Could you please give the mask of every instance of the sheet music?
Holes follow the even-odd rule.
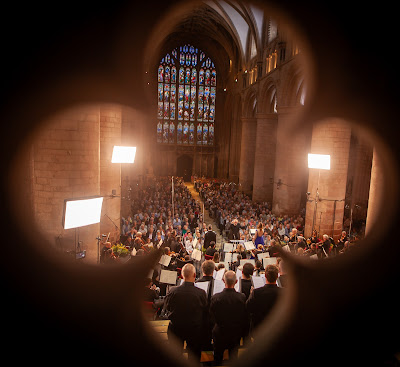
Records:
[[[213,288],[213,292],[212,295],[214,295],[218,293],[222,292],[222,291],[225,287],[225,283],[221,280],[214,280]]]
[[[161,239],[158,244],[157,247],[158,248],[160,248],[163,242],[163,240]]]
[[[225,262],[233,262],[237,261],[237,259],[238,253],[226,253],[225,256]]]
[[[236,248],[236,244],[232,243],[225,243],[224,246],[224,252],[231,252],[235,250]]]
[[[256,231],[256,229],[250,229],[250,233],[251,235],[255,235]]]
[[[318,255],[316,254],[312,255],[308,258],[315,260],[318,260]]]
[[[241,278],[242,274],[242,271],[239,269],[236,270],[236,275],[237,279]]]
[[[171,260],[171,256],[165,254],[163,255],[162,255],[159,261],[159,264],[163,265],[167,267],[169,266]]]
[[[224,274],[226,270],[227,269],[223,268],[219,270],[218,270],[215,275],[215,278],[214,279],[218,280],[222,280]]]
[[[265,268],[269,265],[276,265],[277,261],[277,258],[275,257],[266,258],[268,257],[262,259],[263,263],[264,268]]]
[[[192,259],[194,259],[198,261],[202,260],[201,259],[202,254],[200,250],[194,248],[191,255]]]
[[[240,290],[241,286],[240,287],[241,283],[241,279],[239,277],[238,279],[234,287],[234,288],[237,292],[241,292],[241,288]]]
[[[266,283],[265,277],[257,276],[253,276],[252,279],[254,289],[256,289],[264,286]]]
[[[255,247],[252,241],[248,241],[244,243],[244,245],[247,251],[249,251],[255,249]]]
[[[290,248],[289,245],[286,245],[282,247],[283,250],[289,252],[290,252]]]
[[[246,263],[251,263],[254,267],[255,265],[255,260],[253,259],[241,259],[240,261],[240,265],[244,265]]]
[[[177,272],[175,271],[171,271],[162,269],[160,273],[160,283],[164,283],[174,285],[176,284],[177,276]]]
[[[258,259],[262,261],[262,259],[268,257],[269,259],[270,255],[269,252],[266,252],[262,253],[258,253],[257,255]]]
[[[137,256],[136,255],[137,252],[135,248],[133,248],[131,252],[132,257],[133,256]]]
[[[209,281],[205,281],[207,282],[195,282],[194,285],[198,288],[202,289],[203,290],[208,294]]]
[[[196,237],[193,239],[193,241],[192,245],[193,249],[196,249],[196,246],[198,241]]]

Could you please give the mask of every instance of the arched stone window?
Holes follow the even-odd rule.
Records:
[[[161,60],[158,70],[158,111],[157,142],[161,144],[200,145],[214,145],[214,132],[217,73],[214,63],[205,53],[191,45],[184,45],[173,50]]]

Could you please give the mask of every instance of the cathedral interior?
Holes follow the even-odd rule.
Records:
[[[17,340],[30,340],[27,359],[51,363],[50,353],[76,364],[111,361],[120,365],[190,365],[173,351],[164,349],[139,314],[140,288],[136,283],[157,259],[153,256],[136,266],[102,269],[98,265],[98,236],[108,232],[114,241],[120,233],[121,218],[130,215],[130,201],[149,179],[158,176],[213,178],[234,183],[254,201],[266,203],[274,214],[305,214],[305,234],[316,228],[338,240],[346,220],[359,225],[363,236],[353,253],[341,259],[310,264],[293,259],[288,260],[296,281],[269,324],[262,331],[263,339],[248,348],[234,364],[286,366],[302,363],[310,365],[364,364],[383,365],[400,350],[397,337],[399,300],[393,292],[399,281],[397,230],[399,219],[398,172],[400,153],[394,126],[397,113],[392,91],[392,69],[377,65],[377,56],[386,46],[367,20],[380,18],[369,9],[362,18],[353,10],[340,11],[339,4],[245,1],[208,0],[140,3],[116,2],[107,6],[67,4],[62,15],[46,18],[39,9],[25,9],[19,20],[26,38],[14,35],[5,43],[11,53],[3,87],[2,115],[7,127],[3,131],[3,233],[12,235],[2,270],[6,285],[8,351],[17,357]],[[63,206],[66,199],[103,196],[100,222],[74,230],[63,229]],[[111,163],[113,146],[136,146],[135,164]],[[330,155],[330,170],[308,168],[308,153]],[[72,262],[64,255],[75,249],[77,239],[87,254],[83,262]],[[29,14],[37,15],[35,23]]]

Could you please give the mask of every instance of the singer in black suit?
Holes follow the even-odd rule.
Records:
[[[168,315],[170,322],[167,333],[169,339],[174,336],[178,338],[181,342],[182,352],[184,340],[187,344],[187,347],[191,353],[189,353],[189,358],[193,359],[199,362],[201,355],[202,329],[207,309],[207,300],[206,293],[201,289],[194,286],[196,274],[195,267],[191,264],[186,264],[182,269],[182,274],[184,281],[182,285],[172,289],[165,299],[164,307]]]
[[[208,301],[207,307],[207,311],[204,318],[202,336],[202,350],[208,350],[206,351],[212,350],[212,335],[211,331],[213,326],[210,321],[209,308],[211,297],[213,292],[213,288],[214,282],[213,273],[215,269],[215,262],[211,260],[207,260],[202,263],[201,269],[202,267],[202,277],[195,282],[209,282],[207,301]]]
[[[250,314],[251,328],[252,330],[261,324],[265,317],[270,313],[277,301],[283,289],[278,287],[276,283],[278,276],[278,270],[277,266],[273,265],[268,265],[265,270],[266,284],[262,287],[255,289],[251,292],[249,297],[246,303],[247,310]]]
[[[206,250],[210,245],[210,242],[213,241],[216,243],[216,234],[213,230],[212,232],[212,225],[209,225],[208,230],[205,234],[204,239],[204,245],[203,245]]]
[[[237,281],[235,272],[231,271],[227,271],[224,275],[223,279],[225,284],[225,288],[222,292],[212,296],[210,306],[210,314],[214,323],[212,331],[214,346],[214,357],[215,365],[219,365],[222,363],[224,350],[228,348],[230,360],[233,356],[237,356],[237,350],[240,344],[240,339],[246,335],[249,321],[245,303],[245,295],[236,291],[234,287]]]

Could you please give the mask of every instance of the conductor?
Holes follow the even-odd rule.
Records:
[[[240,235],[239,230],[240,230],[240,226],[237,219],[235,218],[232,222],[230,226],[229,239],[230,240],[238,240],[240,239]]]

